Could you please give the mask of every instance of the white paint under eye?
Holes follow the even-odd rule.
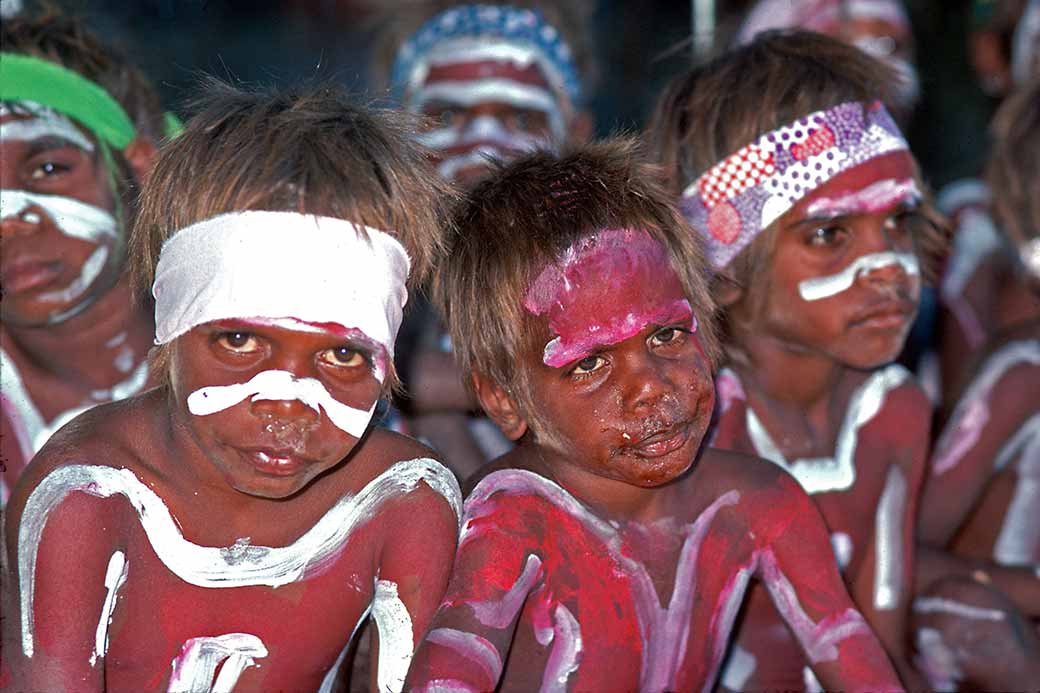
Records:
[[[897,608],[902,600],[902,589],[904,573],[904,559],[905,551],[903,535],[904,518],[908,504],[906,480],[900,468],[893,466],[888,471],[885,485],[877,507],[875,518],[875,565],[873,599],[875,609],[883,611]]]
[[[821,197],[816,199],[806,207],[805,214],[809,217],[833,217],[864,213],[878,212],[902,202],[916,202],[922,195],[913,179],[883,179],[864,188],[835,197]]]
[[[474,633],[451,628],[438,628],[429,632],[424,639],[429,642],[450,649],[479,667],[488,681],[497,682],[501,675],[503,666],[501,656],[496,646],[486,639]]]
[[[737,691],[743,690],[744,686],[756,670],[757,660],[753,654],[738,645],[734,644],[722,672],[721,681],[723,687],[730,690]]]
[[[959,682],[963,680],[964,675],[959,667],[956,654],[943,640],[940,631],[928,628],[920,628],[916,634],[916,648],[919,654],[915,659],[915,665],[925,676],[933,690],[944,693],[952,693],[959,689]]]
[[[95,635],[95,646],[89,660],[91,666],[95,665],[98,659],[106,656],[108,648],[108,631],[116,604],[117,593],[128,577],[128,566],[123,551],[116,550],[111,557],[106,571],[105,582],[106,594]]]
[[[414,637],[412,621],[409,612],[399,597],[397,583],[385,580],[377,580],[374,596],[371,607],[371,613],[378,629],[379,641],[379,653],[377,683],[379,693],[397,693],[403,689],[405,677],[414,651]]]
[[[1031,417],[1008,441],[997,456],[996,469],[1003,468],[1013,457],[1018,456],[1016,482],[1012,497],[1003,519],[1000,532],[994,545],[993,554],[994,560],[1001,565],[1030,565],[1040,562],[1040,412]]]
[[[458,518],[461,514],[461,494],[456,478],[442,465],[433,459],[419,458],[397,463],[369,483],[356,495],[345,495],[309,530],[290,545],[283,547],[253,546],[241,541],[232,547],[201,546],[187,541],[163,500],[129,470],[101,466],[73,465],[58,468],[43,478],[27,499],[18,531],[18,578],[23,653],[30,658],[33,652],[33,596],[38,548],[49,515],[70,493],[81,492],[100,498],[123,495],[136,511],[152,549],[167,568],[187,583],[204,588],[229,588],[264,585],[277,588],[321,571],[338,553],[356,529],[372,518],[386,500],[403,496],[423,482],[447,501]]]
[[[39,208],[50,217],[59,231],[68,236],[96,244],[106,238],[114,238],[117,234],[117,221],[108,211],[68,197],[27,192],[19,190],[2,189],[0,193],[0,215],[4,219],[21,215],[31,207]]]
[[[208,386],[192,392],[187,398],[188,409],[193,415],[204,416],[222,411],[238,404],[247,398],[253,401],[300,401],[319,414],[323,412],[336,427],[357,438],[363,435],[372,417],[377,401],[367,410],[356,409],[335,399],[318,379],[310,378],[298,378],[288,371],[266,370],[255,375],[248,382],[223,386]]]
[[[172,671],[167,693],[231,693],[243,671],[248,667],[257,666],[255,659],[267,657],[268,651],[263,642],[256,635],[244,633],[230,633],[219,636],[191,638],[184,643],[180,653],[171,663]],[[215,674],[219,665],[221,673]]]
[[[799,295],[806,301],[816,301],[836,295],[851,288],[860,274],[868,274],[879,269],[899,265],[907,275],[916,276],[920,273],[917,257],[912,253],[885,251],[861,256],[840,271],[832,275],[803,280],[798,284]]]
[[[1007,620],[1004,612],[997,609],[978,607],[939,597],[923,597],[915,600],[913,606],[914,612],[923,614],[934,613],[948,614],[972,620],[997,622]]]
[[[39,293],[39,299],[46,302],[65,304],[75,301],[83,297],[96,280],[104,267],[109,255],[109,248],[105,246],[98,246],[88,257],[81,267],[80,273],[72,282],[63,289]]]
[[[541,111],[547,115],[550,131],[556,139],[561,139],[565,136],[563,117],[556,99],[551,92],[543,88],[507,79],[497,78],[460,81],[438,81],[426,84],[416,95],[414,110],[421,110],[422,105],[432,101],[457,105],[468,108],[484,103],[503,103],[520,109]]]
[[[855,460],[859,431],[879,413],[889,393],[903,384],[910,376],[909,371],[897,364],[892,364],[871,374],[865,382],[850,397],[844,420],[838,434],[833,457],[801,458],[788,462],[751,407],[746,409],[746,424],[749,437],[758,455],[780,466],[796,478],[807,493],[812,494],[833,491],[842,491],[851,487],[856,479]]]
[[[571,674],[577,671],[582,650],[582,640],[580,624],[564,604],[557,604],[553,613],[552,648],[543,675],[541,689],[544,693],[561,693],[567,691],[567,683]]]
[[[0,123],[0,141],[21,141],[26,142],[46,138],[59,138],[65,140],[89,153],[94,151],[94,145],[87,136],[80,131],[70,119],[50,109],[44,109],[34,117],[20,119]]]

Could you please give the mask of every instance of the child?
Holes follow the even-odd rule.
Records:
[[[0,335],[0,373],[3,393],[0,432],[0,507],[26,463],[56,429],[89,406],[135,394],[148,380],[146,357],[153,333],[151,317],[145,303],[132,301],[125,272],[126,228],[133,213],[137,186],[153,163],[156,143],[163,137],[164,116],[155,92],[138,70],[71,19],[49,13],[38,18],[6,17],[0,28],[2,79],[0,83],[0,206],[3,241],[0,281],[4,289]]]
[[[711,688],[750,577],[763,579],[821,678],[834,688],[884,690],[900,685],[877,640],[850,601],[831,559],[823,526],[810,500],[784,471],[732,453],[701,449],[714,399],[711,370],[715,341],[701,255],[653,167],[641,161],[631,141],[617,139],[559,155],[547,153],[526,156],[479,186],[455,216],[459,229],[435,288],[461,362],[486,412],[518,446],[483,471],[466,503],[460,545],[448,593],[416,655],[407,683],[418,690],[469,690],[684,691]]]
[[[922,501],[920,523],[922,547],[917,584],[926,589],[915,603],[917,627],[914,633],[933,687],[946,690],[965,685],[986,690],[1010,690],[1040,678],[1040,646],[1035,625],[1040,619],[1040,469],[1040,275],[1040,219],[1036,183],[1040,168],[1040,77],[1007,99],[995,118],[995,143],[987,175],[994,196],[992,212],[1002,233],[1002,251],[1017,266],[1016,284],[1028,289],[1017,294],[1016,320],[987,347],[937,444]]]
[[[178,140],[165,147],[145,189],[130,248],[138,284],[152,287],[163,385],[138,396],[86,412],[43,447],[12,496],[6,531],[10,588],[15,606],[6,620],[19,690],[314,690],[331,684],[354,627],[370,612],[378,628],[378,689],[400,690],[416,636],[423,632],[444,590],[458,531],[459,489],[450,473],[412,440],[368,426],[376,401],[394,384],[393,343],[407,295],[406,282],[421,280],[440,244],[437,201],[445,191],[394,118],[353,105],[331,86],[298,94],[264,95],[212,84],[205,106]]]
[[[715,276],[714,292],[725,313],[727,368],[718,375],[719,418],[713,444],[724,449],[757,454],[792,473],[814,500],[829,528],[835,556],[851,595],[886,647],[905,683],[914,682],[903,639],[911,585],[914,510],[929,445],[930,404],[906,370],[890,363],[900,351],[916,310],[921,275],[931,271],[917,260],[941,252],[943,237],[921,218],[926,213],[915,163],[897,127],[879,102],[895,75],[878,60],[825,36],[803,32],[770,33],[672,82],[653,119],[659,154],[681,186],[683,211],[706,241]],[[755,588],[722,682],[733,689],[802,688],[804,662],[764,589]]]

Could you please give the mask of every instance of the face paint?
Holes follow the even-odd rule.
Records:
[[[461,129],[450,127],[431,130],[418,136],[420,143],[433,149],[449,152],[460,152],[443,156],[437,164],[438,171],[445,180],[453,180],[461,170],[471,167],[488,165],[489,160],[504,161],[526,152],[548,147],[550,142],[541,136],[512,132],[507,129],[498,117],[483,115],[472,119]]]
[[[818,197],[806,206],[805,213],[806,217],[838,217],[846,215],[878,213],[901,203],[908,203],[915,207],[921,198],[921,194],[915,182],[911,179],[900,180],[886,179],[871,184],[864,188],[836,197]]]
[[[1014,456],[1018,455],[1017,477],[1014,491],[993,550],[994,560],[1000,564],[1018,566],[1040,563],[1040,414],[1035,414],[1008,441],[997,456],[995,468],[999,470]]]
[[[912,277],[918,276],[920,272],[916,254],[903,252],[885,251],[860,256],[841,271],[830,276],[814,278],[801,281],[798,286],[800,296],[806,301],[816,301],[836,295],[851,288],[860,274],[868,274],[876,270],[893,266],[900,266],[906,274]]]
[[[894,466],[889,469],[884,488],[875,514],[875,564],[873,598],[875,610],[885,611],[897,608],[902,598],[902,585],[904,573],[904,559],[905,553],[902,530],[903,518],[907,504],[907,492],[906,481],[900,469]]]
[[[533,282],[522,303],[531,314],[547,316],[550,330],[557,336],[544,346],[543,363],[557,369],[586,356],[598,346],[616,344],[638,333],[650,324],[664,325],[682,323],[696,329],[691,308],[665,249],[645,232],[629,230],[603,230],[574,244],[557,263],[548,265]]]
[[[255,659],[267,657],[268,651],[263,642],[255,635],[244,633],[230,633],[214,637],[195,637],[185,642],[178,657],[172,661],[172,671],[168,691],[172,693],[231,693],[244,669],[257,665]],[[219,666],[220,674],[215,675]]]
[[[411,618],[407,609],[399,597],[396,583],[385,580],[377,580],[371,611],[372,617],[377,625],[379,637],[379,651],[377,680],[379,691],[388,691],[395,692],[403,690],[405,679],[414,649],[414,636]]]
[[[913,606],[914,612],[923,614],[934,613],[944,613],[972,620],[993,621],[1006,621],[1006,614],[1001,610],[973,606],[954,601],[949,599],[937,597],[923,597],[915,600]]]
[[[425,104],[435,102],[465,108],[470,108],[487,103],[505,104],[521,110],[538,111],[544,113],[549,123],[549,131],[555,140],[559,141],[566,137],[564,119],[557,100],[549,90],[536,85],[526,84],[508,79],[487,78],[468,80],[445,80],[427,83],[414,94],[410,103],[413,111],[420,112]],[[438,130],[439,136],[428,133],[420,136],[420,142],[428,146],[440,149],[463,144],[463,140],[450,141],[443,130]],[[518,138],[521,143],[527,140],[524,133],[507,133],[508,138]],[[537,138],[539,142],[549,143],[550,138]]]
[[[772,29],[801,28],[822,33],[833,33],[844,18],[859,19],[872,19],[885,22],[906,32],[910,32],[910,23],[903,3],[898,0],[811,0],[807,2],[792,2],[788,0],[759,0],[748,13],[738,33],[736,43],[740,45],[748,43],[761,32]]]
[[[50,217],[58,230],[70,237],[97,244],[108,238],[117,238],[117,223],[114,217],[107,211],[72,198],[4,189],[0,193],[0,213],[4,219],[20,216],[28,212],[31,207],[39,208]]]
[[[27,658],[33,655],[33,595],[38,547],[49,515],[72,492],[82,492],[100,498],[123,495],[137,512],[143,529],[158,558],[170,571],[189,584],[207,588],[230,588],[262,584],[275,588],[321,572],[343,547],[356,528],[367,522],[387,499],[403,497],[422,481],[448,501],[457,517],[461,517],[461,491],[452,473],[435,460],[420,458],[397,463],[370,482],[356,495],[345,495],[309,530],[287,547],[252,546],[244,538],[231,547],[200,546],[186,540],[163,500],[129,470],[99,466],[71,465],[59,468],[47,475],[33,491],[26,502],[18,532],[18,568],[22,625],[22,647]]]
[[[367,428],[375,408],[375,401],[367,411],[356,409],[336,400],[319,380],[312,378],[297,378],[288,371],[268,370],[257,374],[247,382],[233,385],[204,387],[191,393],[187,399],[188,411],[200,417],[222,411],[238,404],[248,398],[252,401],[300,401],[320,415],[324,413],[335,426],[356,438],[360,438]]]
[[[101,612],[95,636],[95,646],[89,660],[91,667],[95,665],[98,658],[105,658],[108,648],[108,631],[116,603],[117,592],[125,582],[128,574],[128,566],[123,552],[117,550],[112,555],[109,562],[105,577],[106,597]]]
[[[75,125],[69,118],[51,109],[32,102],[19,102],[16,108],[0,107],[0,117],[13,114],[30,116],[0,123],[0,141],[30,141],[47,138],[56,138],[64,140],[91,154],[95,148],[93,143]]]
[[[806,492],[812,494],[830,491],[842,491],[852,487],[855,480],[855,456],[858,443],[859,430],[876,416],[881,409],[889,392],[901,386],[909,376],[909,372],[897,363],[874,372],[850,397],[844,420],[837,439],[834,457],[799,459],[789,463],[771,438],[752,408],[748,407],[746,415],[746,424],[749,436],[757,454],[783,468],[795,477]]]
[[[451,649],[478,666],[488,681],[497,681],[501,675],[503,666],[501,656],[495,645],[477,634],[450,628],[438,628],[429,632],[425,639],[437,645]]]
[[[79,276],[65,288],[60,290],[42,293],[38,296],[42,300],[57,303],[69,303],[82,298],[101,273],[109,256],[109,248],[101,246],[94,251],[83,264]]]

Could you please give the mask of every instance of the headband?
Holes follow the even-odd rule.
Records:
[[[152,290],[155,301],[156,344],[165,344],[199,325],[221,319],[288,318],[314,323],[333,323],[358,330],[385,347],[390,357],[407,298],[406,282],[410,267],[409,257],[399,242],[387,233],[340,219],[288,212],[246,211],[220,215],[181,229],[163,244]]]
[[[850,102],[808,115],[760,137],[712,167],[686,188],[680,202],[683,213],[704,238],[709,261],[716,270],[724,267],[761,232],[812,191],[840,173],[871,159],[890,152],[908,150],[908,145],[891,117],[880,102],[865,104]]]
[[[31,101],[54,109],[73,118],[92,132],[100,140],[122,150],[135,138],[135,129],[131,120],[123,108],[103,87],[71,70],[49,61],[27,55],[5,52],[0,54],[0,101]]]
[[[509,60],[522,65],[537,63],[553,86],[567,95],[573,104],[581,103],[581,89],[579,72],[571,50],[556,28],[547,23],[538,10],[514,8],[509,6],[463,5],[438,14],[421,27],[400,46],[391,71],[391,81],[398,89],[412,91],[422,83],[431,65],[447,62],[458,62],[464,55],[468,59]]]
[[[875,19],[897,26],[909,31],[910,23],[903,0],[760,0],[747,14],[737,34],[736,45],[750,43],[759,33],[774,29],[800,28],[825,33],[845,17]]]

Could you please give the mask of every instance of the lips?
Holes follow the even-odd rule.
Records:
[[[260,473],[269,476],[283,477],[295,475],[311,463],[308,459],[289,449],[279,450],[263,448],[255,449],[239,449],[239,454]]]
[[[913,318],[915,311],[915,306],[913,302],[905,300],[892,300],[873,305],[855,315],[851,321],[851,326],[884,329],[890,329],[903,327]]]
[[[629,447],[636,455],[649,458],[660,457],[671,453],[683,447],[690,438],[690,428],[688,423],[680,423],[657,431],[640,439]]]
[[[15,295],[45,286],[59,278],[63,271],[63,265],[60,261],[48,260],[36,257],[17,257],[4,263],[0,271],[0,281],[9,295]]]

